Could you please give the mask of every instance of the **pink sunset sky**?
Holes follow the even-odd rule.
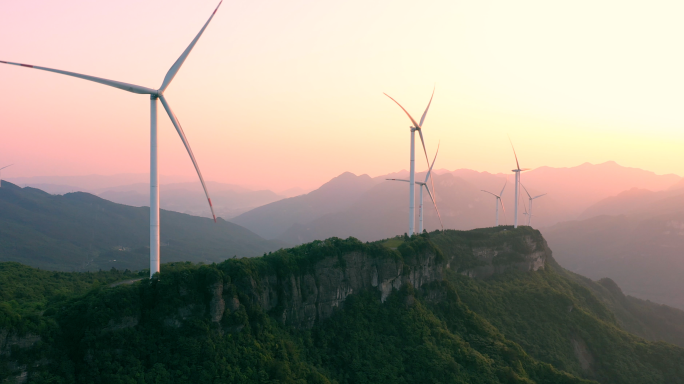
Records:
[[[206,180],[273,188],[314,187],[345,171],[374,176],[408,168],[409,120],[382,92],[387,92],[419,119],[436,84],[435,97],[423,129],[430,157],[441,139],[438,168],[509,172],[514,163],[506,135],[511,135],[523,167],[565,167],[613,160],[623,165],[684,176],[684,56],[682,49],[684,3],[680,1],[387,1],[225,1],[165,95],[182,123]],[[15,163],[2,177],[137,173],[149,172],[149,97],[51,73],[4,65],[0,66],[0,165]],[[170,66],[195,36],[219,1],[0,1],[0,60],[28,63],[158,88]],[[166,115],[160,110],[160,173],[195,178],[193,166]],[[425,168],[424,158],[418,153],[418,171]]]

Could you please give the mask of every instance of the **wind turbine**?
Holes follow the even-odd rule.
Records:
[[[415,224],[415,147],[415,132],[418,131],[424,151],[428,167],[430,165],[422,133],[422,126],[434,95],[434,88],[429,102],[421,118],[420,123],[417,123],[409,113],[394,99],[385,93],[384,94],[393,101],[404,111],[411,121],[413,125],[410,128],[411,135],[410,146],[410,178],[409,182],[410,186],[409,200],[409,228],[408,235],[412,236]]]
[[[502,195],[504,191],[507,184],[507,177],[504,185],[501,191],[498,195],[491,192],[484,190],[480,190],[482,191],[490,194],[496,197],[496,215],[495,226],[499,227],[499,205],[501,205],[505,215],[505,208],[502,199]]]
[[[431,172],[435,162],[439,149],[439,143],[437,149],[433,162],[426,175],[424,182],[414,182],[420,185],[419,206],[419,233],[423,233],[423,217],[424,219],[423,210],[423,187],[424,187],[432,201],[437,214],[439,219],[442,230],[444,229],[440,214],[436,205],[436,201],[430,192],[427,182],[431,175]],[[385,180],[408,182],[410,183],[410,180],[400,179],[387,179]],[[434,185],[433,190],[434,192]]]
[[[10,165],[5,166],[1,168],[0,167],[0,172],[1,174],[1,170],[9,167],[13,165],[14,164],[10,164]],[[0,188],[1,186],[1,177],[0,179]]]
[[[514,228],[518,228],[518,215],[519,195],[520,173],[524,171],[529,170],[529,168],[522,169],[520,168],[516,153],[512,143],[509,137],[509,141],[511,144],[514,154],[516,160],[516,164],[517,168],[511,171],[515,172],[515,187],[514,185],[515,193],[514,216]]]
[[[151,138],[150,145],[150,278],[159,271],[160,238],[159,231],[159,189],[158,166],[157,135],[157,100],[160,100],[185,147],[197,172],[206,195],[215,223],[216,219],[209,194],[198,165],[185,135],[177,118],[171,109],[163,93],[172,81],[219,8],[221,1],[205,24],[190,44],[172,66],[167,73],[160,88],[156,90],[136,85],[66,71],[26,64],[2,61],[0,63],[8,64],[47,71],[83,79],[109,86],[133,93],[150,95]]]
[[[527,225],[530,226],[531,222],[532,212],[532,206],[533,200],[543,196],[547,194],[547,193],[542,194],[534,197],[531,196],[524,186],[524,185],[521,184],[523,188],[528,196],[529,200],[529,208],[527,213],[528,217],[528,221]]]

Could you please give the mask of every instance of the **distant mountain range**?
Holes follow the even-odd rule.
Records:
[[[373,178],[366,175],[342,174],[309,194],[274,202],[241,214],[231,220],[266,238],[278,238],[295,244],[334,236],[342,237],[355,236],[367,242],[408,231],[408,189],[405,183],[386,181],[387,178],[407,178],[408,172],[403,171]],[[635,187],[655,191],[663,191],[682,181],[681,177],[674,175],[659,175],[639,169],[624,167],[612,162],[595,165],[586,163],[573,168],[559,168],[543,167],[523,173],[522,182],[533,195],[544,193],[549,194],[535,201],[532,226],[542,227],[577,218],[593,205],[606,198]],[[498,193],[506,182],[507,175],[462,169],[450,172],[445,170],[437,171],[435,178],[436,198],[445,228],[468,229],[494,225],[495,198],[480,191],[483,189]],[[500,212],[500,222],[512,224],[513,220],[513,178],[509,177],[503,199],[507,212]],[[425,228],[430,231],[441,228],[429,198],[424,196]],[[522,190],[519,223],[527,223],[526,210],[527,198]],[[416,178],[423,181],[425,173],[418,173]]]
[[[605,199],[591,206],[580,216],[580,220],[564,222],[542,230],[556,258],[565,268],[594,279],[609,277],[616,281],[628,294],[684,309],[684,260],[684,190],[673,188],[665,191],[654,192],[640,189],[632,189]]]
[[[544,193],[549,194],[535,201],[532,225],[542,229],[558,259],[564,267],[595,279],[611,277],[631,295],[684,308],[684,285],[677,282],[684,269],[678,250],[684,248],[684,236],[680,239],[678,227],[684,220],[677,212],[684,212],[684,180],[677,175],[657,175],[651,172],[607,162],[596,165],[586,163],[572,168],[541,167],[522,174],[522,182],[533,195]],[[198,260],[216,260],[235,255],[252,256],[278,248],[279,244],[297,244],[336,236],[342,238],[353,236],[367,242],[407,232],[408,190],[406,183],[386,181],[385,178],[408,178],[407,170],[377,177],[344,173],[309,193],[285,199],[269,190],[255,191],[236,185],[209,182],[209,186],[218,215],[242,227],[223,222],[219,227],[208,226],[212,231],[223,227],[227,233],[214,236],[227,236],[225,253],[218,245],[214,248],[197,240],[187,240],[187,248],[207,247],[212,249],[196,256]],[[124,265],[125,256],[134,257],[127,262],[131,269],[146,268],[146,251],[141,248],[147,245],[146,209],[114,205],[124,210],[135,210],[138,229],[130,232],[131,223],[119,220],[114,234],[135,232],[135,236],[105,240],[97,251],[89,251],[91,245],[85,241],[52,243],[59,238],[55,235],[44,244],[35,240],[28,254],[33,258],[40,254],[50,254],[38,264],[66,270]],[[494,225],[495,198],[480,191],[484,189],[498,193],[506,181],[507,175],[462,169],[451,171],[440,169],[435,172],[436,198],[445,228],[464,230]],[[87,176],[23,181],[28,183],[60,181],[84,185],[104,199],[135,206],[148,206],[148,183],[138,175],[118,175],[113,177]],[[209,215],[199,183],[168,179],[162,187],[161,203],[163,209],[203,216]],[[503,200],[507,210],[500,213],[500,223],[513,224],[513,178],[509,176]],[[440,228],[439,221],[429,200],[425,195],[425,228],[429,231]],[[68,192],[69,185],[63,185],[63,197],[53,196],[50,205],[62,201],[74,202],[89,195]],[[189,238],[179,224],[177,232],[172,232],[173,225],[162,225],[163,240]],[[192,221],[200,219],[164,211],[161,218],[175,218]],[[18,250],[11,251],[4,244],[3,260],[17,260]],[[527,199],[522,191],[520,223],[525,224]],[[116,246],[139,251],[107,256]],[[47,244],[63,253],[65,262],[46,250]],[[162,252],[173,258],[173,247],[164,247]],[[56,189],[56,184],[45,184],[47,190]],[[70,231],[87,230],[75,225]],[[12,232],[4,231],[1,236],[6,239]],[[424,173],[418,173],[417,180],[424,180]],[[113,204],[98,199],[100,205]],[[29,231],[16,236],[29,236]],[[274,244],[263,239],[278,240]],[[239,232],[245,236],[231,237]]]
[[[117,203],[135,206],[149,206],[149,176],[145,174],[121,174],[108,176],[100,175],[34,177],[22,178],[13,178],[9,180],[20,186],[28,186],[39,189],[52,194],[63,194],[75,192],[88,192]],[[209,181],[207,183],[217,216],[228,219],[265,204],[304,193],[301,188],[292,188],[277,194],[270,190],[254,190],[243,186]],[[160,179],[162,180],[160,198],[161,208],[169,210],[198,216],[211,217],[211,213],[207,205],[205,195],[198,180],[186,181],[183,177],[163,175]]]
[[[231,221],[243,226],[266,238],[273,239],[283,235],[293,225],[311,222],[325,215],[346,210],[371,188],[381,182],[366,175],[357,176],[349,172],[345,172],[326,183],[319,188],[307,194],[277,201],[254,209],[232,219]]]
[[[149,209],[128,206],[114,203],[88,193],[78,192],[55,196],[31,187],[21,188],[3,180],[0,189],[0,261],[16,261],[28,265],[45,269],[68,271],[94,270],[115,268],[136,270],[149,268]],[[161,257],[163,262],[177,261],[218,262],[234,256],[240,257],[261,255],[267,252],[279,249],[285,243],[265,240],[247,229],[221,219],[215,224],[211,219],[161,210]]]

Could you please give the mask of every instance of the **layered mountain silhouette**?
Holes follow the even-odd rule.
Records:
[[[680,278],[684,273],[684,258],[681,253],[684,248],[684,189],[673,189],[656,192],[640,189],[632,189],[593,204],[581,216],[581,220],[564,222],[542,230],[557,260],[566,268],[594,279],[608,277],[616,281],[628,294],[681,308],[684,308],[684,281]]]
[[[27,186],[39,189],[52,194],[63,194],[75,192],[87,192],[117,203],[135,206],[149,206],[149,174],[119,174],[117,175],[52,176],[25,177],[13,178],[8,180],[20,186]],[[228,219],[257,207],[292,196],[304,193],[301,189],[295,188],[286,190],[279,194],[270,190],[249,188],[238,185],[208,181],[207,185],[209,189],[214,207],[217,216]],[[212,217],[201,185],[197,180],[187,181],[183,177],[167,175],[161,175],[161,182],[160,204],[162,209],[206,217]]]
[[[307,194],[282,200],[259,207],[232,219],[231,221],[251,230],[263,237],[271,239],[279,237],[293,225],[310,222],[319,218],[324,215],[346,210],[353,204],[366,192],[381,181],[366,175],[357,176],[349,172],[345,172],[326,183],[319,188]]]
[[[402,171],[393,174],[372,178],[366,175],[342,174],[311,193],[275,202],[244,213],[231,220],[266,238],[277,238],[293,243],[301,243],[333,236],[344,238],[354,236],[366,242],[408,231],[408,187],[406,183],[384,180],[388,178],[408,178],[408,172]],[[594,165],[587,163],[571,168],[542,167],[522,174],[522,182],[532,196],[544,193],[549,194],[534,202],[532,226],[543,227],[578,218],[585,211],[602,200],[632,188],[664,191],[682,180],[677,175],[661,175],[635,168],[623,167],[613,162]],[[444,170],[436,171],[434,178],[437,202],[445,228],[468,229],[494,225],[495,198],[482,192],[482,188],[499,194],[506,181],[507,175],[462,169],[451,172]],[[500,211],[500,224],[513,224],[513,177],[508,176],[508,183],[502,197],[507,211]],[[429,231],[441,228],[439,220],[427,194],[424,198],[424,228]],[[527,196],[521,188],[519,224],[527,224]],[[416,180],[424,180],[425,173],[417,173]]]
[[[34,188],[21,188],[3,180],[0,189],[0,261],[15,261],[40,268],[67,271],[93,270],[110,268],[139,270],[149,267],[149,209],[145,207],[133,207],[114,203],[88,193],[79,192],[62,195],[52,195]],[[161,257],[163,262],[177,261],[216,262],[235,256],[256,256],[281,248],[282,242],[265,240],[247,229],[221,219],[216,224],[210,219],[162,210],[160,219],[161,225]]]

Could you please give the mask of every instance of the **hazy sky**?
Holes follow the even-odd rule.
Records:
[[[560,167],[614,160],[623,165],[684,175],[684,57],[682,50],[684,3],[680,1],[276,1],[226,1],[165,94],[183,126],[206,179],[239,184],[270,186],[276,188],[316,186],[344,171],[377,175],[408,168],[409,120],[382,92],[391,94],[419,119],[436,82],[436,94],[424,127],[428,150],[433,153],[440,138],[443,144],[436,168],[467,168],[497,172],[509,171],[514,165],[506,135],[512,136],[523,167],[553,166]],[[149,97],[47,72],[0,65],[0,163],[17,163],[2,176],[140,173],[149,171]],[[167,71],[212,12],[218,1],[49,1],[7,0],[0,2],[0,59],[62,69],[157,88]],[[170,122],[160,107],[160,173],[193,176],[194,169]],[[420,157],[418,170],[425,168],[425,159]]]

